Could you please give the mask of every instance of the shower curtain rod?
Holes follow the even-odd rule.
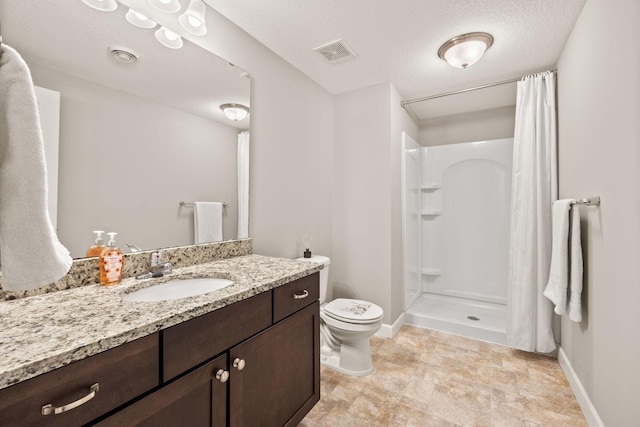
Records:
[[[405,107],[406,105],[429,100],[438,98],[472,91],[516,82],[525,77],[523,76],[503,81],[492,83],[459,90],[447,92],[440,94],[423,97],[404,101],[401,101],[401,107]],[[556,72],[556,68],[550,71],[552,72]]]

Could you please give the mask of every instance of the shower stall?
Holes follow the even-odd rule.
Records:
[[[421,146],[403,133],[403,242],[405,323],[502,344],[506,343],[506,312],[509,245],[511,172],[513,138],[426,147]]]

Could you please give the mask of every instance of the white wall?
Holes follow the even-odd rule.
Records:
[[[601,207],[581,207],[585,277],[583,296],[583,321],[579,325],[562,318],[561,345],[598,414],[606,426],[631,426],[640,423],[640,339],[637,316],[640,311],[640,123],[640,52],[636,44],[640,37],[640,3],[636,0],[589,0],[586,4],[558,62],[559,156],[560,198],[584,197],[598,194],[603,198]]]
[[[384,324],[393,323],[402,312],[402,272],[401,177],[400,173],[401,131],[406,130],[413,135],[417,135],[417,127],[400,106],[400,96],[391,84],[382,84],[336,96],[335,109],[334,188],[333,225],[333,297],[349,297],[369,300],[382,307],[385,313]]]
[[[315,254],[331,255],[332,221],[333,131],[333,96],[221,15],[210,9],[207,12],[208,33],[206,43],[209,49],[252,75],[251,120],[250,235],[253,239],[253,252],[259,254],[287,257],[303,256],[300,235],[309,233],[312,237],[311,251]]]
[[[515,124],[515,97],[514,105],[446,116],[423,120],[420,123],[420,138],[419,143],[424,146],[438,145],[469,142],[507,138],[513,137]]]
[[[223,215],[223,238],[228,239],[237,237],[237,195],[236,161],[237,129],[191,114],[35,64],[29,64],[35,84],[61,92],[60,123],[58,221],[58,236],[74,257],[82,257],[93,242],[93,230],[118,231],[117,243],[122,247],[126,243],[134,244],[144,249],[193,244],[193,208],[179,208],[179,201],[211,200],[230,202]]]

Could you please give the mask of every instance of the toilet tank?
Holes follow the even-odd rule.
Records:
[[[328,284],[328,276],[329,272],[330,258],[325,256],[317,255],[309,258],[298,258],[295,260],[302,261],[308,261],[323,264],[324,268],[320,272],[320,279],[319,277],[320,285],[320,297],[319,299],[320,303],[324,303],[326,299]]]

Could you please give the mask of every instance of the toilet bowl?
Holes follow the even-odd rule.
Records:
[[[322,365],[346,374],[354,376],[362,376],[370,374],[373,370],[369,340],[382,326],[383,312],[382,308],[370,302],[361,300],[341,298],[325,303],[328,284],[328,271],[330,259],[324,256],[314,256],[310,258],[297,258],[301,261],[309,261],[323,264],[324,268],[320,272],[320,323],[321,353],[320,357]]]

